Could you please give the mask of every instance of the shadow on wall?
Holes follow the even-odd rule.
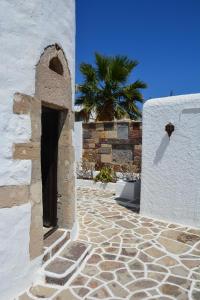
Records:
[[[189,108],[187,109],[183,109],[180,115],[179,120],[180,120],[182,114],[199,114],[200,112],[200,108]]]
[[[118,182],[116,188],[116,195],[117,197],[115,199],[118,204],[125,206],[125,207],[135,211],[135,212],[139,212],[140,206],[140,196],[141,184],[141,180],[138,180],[134,182]]]
[[[167,134],[162,138],[162,139],[160,144],[156,152],[155,158],[154,159],[153,164],[157,165],[162,159],[163,156],[166,150],[170,140]]]

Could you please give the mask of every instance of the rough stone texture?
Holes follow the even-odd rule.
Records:
[[[30,289],[30,293],[34,296],[40,298],[49,298],[55,294],[55,293],[57,290],[57,289],[44,286],[40,285],[36,285],[38,286],[35,286]]]
[[[50,235],[44,240],[44,247],[48,247],[52,246],[52,244],[56,242],[63,234],[64,232],[61,230],[57,230]]]
[[[29,200],[29,187],[27,186],[6,186],[0,188],[0,208],[3,208],[17,206],[28,202]]]
[[[68,300],[66,299],[74,300],[78,300],[79,298],[74,295],[68,290],[65,290],[60,293],[54,298],[52,299],[57,300]]]
[[[73,262],[68,260],[66,260],[59,258],[55,258],[53,261],[48,264],[45,268],[46,271],[58,274],[62,274],[66,272],[67,271],[69,267],[73,265]]]
[[[64,257],[65,258],[70,260],[77,261],[86,250],[87,248],[86,244],[76,241],[74,242],[69,243],[61,253],[60,256]]]
[[[120,170],[124,164],[130,164],[140,165],[141,157],[141,137],[142,133],[141,128],[141,122],[125,121],[119,121],[117,122],[107,122],[87,123],[83,124],[83,160],[88,161],[94,164],[96,169],[98,169],[104,165],[113,166],[116,171],[120,171]]]
[[[193,228],[185,227],[176,224],[166,223],[157,220],[144,217],[133,212],[117,204],[112,193],[83,188],[77,190],[78,206],[78,211],[80,226],[78,242],[92,245],[92,250],[90,255],[86,258],[82,268],[80,268],[70,284],[62,286],[60,293],[54,296],[49,300],[72,299],[79,299],[90,300],[97,299],[120,300],[124,299],[131,300],[144,299],[153,300],[199,300],[200,283],[199,273],[200,263],[199,256],[192,253],[199,250],[199,243],[198,238],[189,238],[190,234],[197,235],[198,230]],[[177,231],[183,238],[181,243],[177,236]],[[168,238],[163,236],[170,230]],[[161,239],[165,239],[165,245]],[[120,221],[116,216],[121,217]]]
[[[31,160],[38,160],[40,157],[40,143],[36,143],[30,142],[32,143],[25,143],[15,144],[13,148],[13,158],[15,159],[26,160],[30,159]]]

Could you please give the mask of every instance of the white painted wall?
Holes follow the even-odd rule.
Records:
[[[0,26],[1,30],[0,37],[0,61],[1,65],[0,72],[0,151],[0,186],[30,184],[31,178],[31,160],[18,161],[12,160],[12,147],[13,143],[24,142],[29,141],[31,134],[31,126],[30,117],[26,115],[15,115],[12,113],[13,107],[13,95],[17,92],[28,94],[33,96],[35,87],[35,66],[44,50],[49,45],[57,43],[63,48],[67,59],[72,78],[72,89],[74,95],[74,74],[75,28],[75,0],[36,0],[32,1],[26,0],[15,1],[5,0],[0,0]],[[28,204],[23,206],[1,209],[0,212],[0,299],[5,300],[10,299],[16,292],[21,290],[36,279],[36,272],[41,262],[41,257],[31,262],[29,256],[29,237],[31,206]]]
[[[16,206],[11,208],[0,209],[0,277],[0,299],[5,300],[11,300],[13,296],[20,292],[22,288],[25,288],[30,281],[33,280],[33,271],[39,267],[40,260],[33,262],[30,266],[29,251],[29,237],[31,214],[31,204],[29,203],[20,206]]]
[[[29,116],[12,115],[13,95],[16,91],[30,95],[34,95],[35,79],[35,67],[45,47],[52,44],[57,43],[62,47],[66,55],[72,77],[72,88],[74,92],[74,48],[75,26],[75,0],[61,0],[57,1],[53,0],[36,0],[32,1],[26,0],[14,1],[0,0],[0,26],[1,30],[0,39],[1,46],[0,51],[1,68],[0,69],[0,133],[1,138],[0,141],[0,186],[7,185],[29,184],[31,177],[31,161],[15,161],[11,159],[12,151],[12,144],[15,142],[26,142],[30,137],[30,120]]]
[[[75,153],[75,157],[76,163],[80,163],[82,160],[83,144],[83,134],[82,125],[82,121],[78,122],[75,122],[74,127],[74,139]]]
[[[194,226],[200,226],[200,131],[200,94],[186,95],[150,100],[144,105],[143,116],[143,137],[142,160],[142,179],[141,202],[141,214],[148,216],[157,218],[176,223]],[[170,139],[165,131],[165,125],[170,122],[174,124],[175,130]]]

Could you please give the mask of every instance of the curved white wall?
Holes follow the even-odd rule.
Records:
[[[144,105],[143,116],[143,133],[142,156],[142,179],[141,202],[141,213],[147,216],[153,217],[176,223],[193,226],[200,226],[200,94],[195,94],[191,95],[186,95],[150,100]],[[170,139],[165,131],[165,125],[170,122],[174,124],[175,129]]]
[[[13,95],[17,92],[34,95],[35,83],[35,67],[45,47],[57,43],[63,48],[68,62],[72,78],[72,89],[74,92],[74,54],[75,32],[75,0],[61,0],[57,1],[53,0],[36,0],[32,1],[26,0],[15,1],[11,0],[0,0],[0,27],[1,31],[0,36],[0,58],[1,62],[0,73],[0,152],[0,186],[19,185],[29,185],[31,180],[31,160],[25,160],[21,161],[12,159],[12,144],[29,141],[31,134],[31,124],[29,115],[13,115]],[[0,265],[0,298],[3,300],[9,300],[29,284],[36,279],[36,271],[40,265],[41,258],[38,258],[31,262],[29,256],[29,240],[31,216],[31,204],[24,205],[0,209],[0,250],[2,263]]]
[[[1,64],[0,73],[0,114],[0,149],[0,186],[7,185],[29,184],[31,173],[31,161],[15,161],[11,159],[12,155],[12,144],[18,142],[26,142],[30,137],[30,118],[26,116],[18,116],[12,114],[13,94],[16,92],[24,93],[30,95],[34,95],[35,79],[35,67],[45,47],[52,44],[57,43],[63,48],[67,59],[72,77],[72,88],[74,91],[74,48],[75,26],[75,0],[47,0],[49,1],[39,0],[30,1],[26,0],[16,1],[1,0],[0,5],[0,25],[1,31],[0,40],[1,44],[0,53]]]

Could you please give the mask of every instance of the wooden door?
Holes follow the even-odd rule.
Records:
[[[57,171],[58,149],[58,129],[59,115],[59,111],[42,106],[42,126],[41,149],[41,160],[42,182],[43,204],[43,225],[46,227],[55,227],[57,224]]]

